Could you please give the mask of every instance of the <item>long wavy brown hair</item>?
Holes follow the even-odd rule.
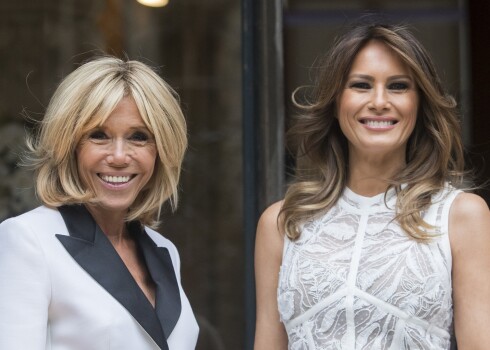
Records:
[[[449,184],[455,187],[463,187],[464,161],[463,148],[455,100],[444,91],[432,60],[424,48],[405,26],[372,24],[357,25],[337,40],[332,48],[325,56],[320,66],[320,71],[309,101],[305,103],[297,102],[295,96],[298,90],[293,95],[293,101],[301,111],[287,134],[297,161],[295,178],[288,188],[279,216],[279,222],[287,236],[294,241],[300,236],[300,226],[304,221],[329,209],[336,203],[345,188],[348,174],[348,151],[347,140],[341,131],[336,117],[338,101],[356,55],[369,41],[376,40],[391,48],[410,69],[415,80],[420,98],[416,126],[408,141],[406,153],[406,166],[388,181],[388,190],[393,187],[397,192],[396,219],[404,230],[414,239],[427,240],[434,236],[430,226],[423,219],[421,214],[430,204],[432,196]]]

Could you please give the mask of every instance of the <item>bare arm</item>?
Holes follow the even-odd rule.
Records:
[[[452,273],[453,283],[454,314],[455,332],[458,346],[458,350],[476,349],[487,349],[490,342],[490,291],[490,212],[485,202],[479,196],[464,193],[457,196],[451,208],[449,220],[449,231],[453,261]]]
[[[278,202],[269,207],[262,215],[259,221],[257,231],[255,249],[255,269],[257,310],[256,329],[254,350],[280,350],[287,349],[287,336],[283,325],[280,321],[277,302],[277,292],[279,271],[282,260],[282,252],[284,239],[277,226],[277,218],[282,203]]]

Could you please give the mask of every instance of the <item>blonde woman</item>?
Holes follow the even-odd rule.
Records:
[[[486,204],[478,195],[462,192],[464,169],[462,145],[454,100],[444,92],[431,60],[422,46],[405,27],[378,24],[356,26],[337,41],[324,60],[313,98],[308,104],[299,106],[303,112],[290,132],[298,152],[296,179],[289,187],[284,200],[273,205],[264,212],[258,224],[256,246],[257,317],[255,350],[296,349],[414,349],[447,350],[457,344],[459,349],[487,349],[489,342],[490,308],[490,215]]]
[[[195,349],[198,327],[188,300],[181,287],[179,255],[174,245],[156,231],[161,207],[168,199],[174,209],[177,205],[177,187],[182,160],[187,146],[186,127],[176,94],[155,72],[143,63],[104,57],[82,65],[63,80],[51,99],[37,137],[29,141],[30,153],[26,160],[35,170],[37,194],[44,205],[22,215],[4,221],[0,227],[0,349],[7,349],[133,350],[154,349],[185,350]]]

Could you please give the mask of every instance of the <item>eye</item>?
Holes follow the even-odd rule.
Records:
[[[88,136],[89,139],[98,140],[103,140],[108,139],[108,137],[103,131],[99,130],[95,130],[95,131],[90,132]]]
[[[130,135],[129,140],[130,140],[137,143],[146,143],[150,139],[149,135],[145,133],[140,131],[136,131]]]
[[[371,85],[369,83],[365,82],[354,82],[349,85],[350,88],[361,90],[367,90],[371,88]]]
[[[394,83],[390,83],[388,87],[391,90],[400,91],[404,91],[408,89],[409,88],[409,84],[404,82],[392,82]]]

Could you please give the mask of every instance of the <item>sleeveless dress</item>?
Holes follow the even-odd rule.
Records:
[[[336,205],[329,211],[304,223],[298,240],[293,242],[286,238],[278,288],[278,304],[280,316],[288,335],[290,350],[319,350],[342,349],[346,350],[375,349],[391,350],[410,349],[446,350],[451,348],[452,324],[453,319],[451,273],[452,260],[448,234],[448,217],[450,206],[459,191],[447,187],[432,199],[432,205],[423,214],[424,220],[435,227],[438,236],[428,243],[418,242],[406,234],[394,219],[395,214],[396,192],[391,190],[373,197],[363,197],[346,188]]]

